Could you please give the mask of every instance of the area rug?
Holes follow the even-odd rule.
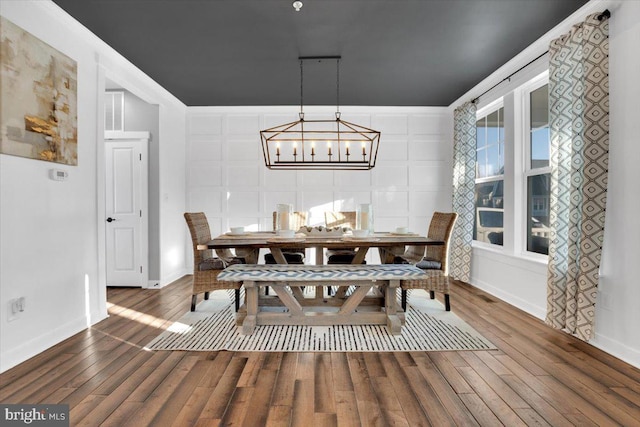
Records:
[[[277,352],[369,352],[479,350],[497,349],[494,345],[452,312],[446,312],[441,302],[429,299],[428,292],[413,289],[409,296],[405,324],[400,335],[390,335],[385,325],[285,326],[257,326],[252,335],[240,335],[240,329],[235,324],[233,308],[229,297],[225,291],[214,292],[210,299],[199,304],[194,312],[189,312],[144,347],[149,350],[215,351],[219,350]]]

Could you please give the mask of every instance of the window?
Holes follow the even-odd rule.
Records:
[[[549,235],[550,167],[549,160],[550,144],[548,94],[548,83],[525,92],[528,113],[525,117],[525,125],[527,129],[526,163],[525,167],[527,207],[526,234],[527,251],[548,255]]]
[[[498,98],[478,109],[476,119],[476,147],[475,212],[473,238],[475,247],[499,248],[503,253],[532,260],[543,262],[548,254],[550,234],[550,183],[551,179],[548,73],[541,64],[539,74],[529,73],[531,77],[525,84],[514,84]]]
[[[476,170],[475,201],[476,211],[474,229],[474,240],[499,245],[503,245],[503,202],[504,192],[503,188],[504,176],[504,110],[502,106],[477,120],[476,158],[477,162]]]
[[[120,91],[108,91],[104,93],[105,111],[105,131],[124,131],[124,92]]]

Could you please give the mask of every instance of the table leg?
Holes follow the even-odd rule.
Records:
[[[349,287],[347,286],[340,286],[336,291],[333,297],[336,298],[345,298],[346,294],[347,291]]]
[[[369,248],[367,247],[359,247],[352,261],[352,264],[362,264],[365,259],[367,253]]]
[[[247,281],[245,280],[243,284],[245,288],[245,292],[247,309],[247,314],[242,325],[242,335],[252,334],[256,325],[258,310],[258,290],[259,288],[256,282],[252,281]]]
[[[299,286],[291,286],[290,288],[293,295],[300,301],[304,300],[305,299],[304,294],[302,290]]]
[[[393,247],[388,247],[383,249],[380,254],[381,256],[381,262],[384,264],[393,264],[396,256],[400,256],[404,254],[405,248],[404,246],[395,246]]]
[[[362,264],[365,258],[369,248],[367,247],[359,247],[356,254],[352,260],[351,264]],[[333,297],[340,298],[344,298],[349,287],[347,286],[340,286]]]
[[[397,289],[399,286],[400,280],[390,280],[385,290],[385,309],[387,317],[387,326],[389,333],[396,335],[401,334],[402,323],[397,312]]]
[[[315,265],[324,265],[324,247],[320,246],[315,246]],[[320,299],[324,297],[324,287],[320,286],[316,287],[315,296],[316,299]],[[327,286],[327,294],[330,295],[329,288],[331,288]]]
[[[296,294],[295,289],[301,289],[297,286],[290,286],[291,292],[290,294],[286,288],[286,282],[282,283],[278,283],[273,286],[272,287],[279,298],[282,302],[289,310],[289,316],[298,317],[304,317],[304,313],[302,307],[298,301],[292,294]]]
[[[388,251],[387,250],[386,248],[382,247],[378,247],[379,257],[382,264],[386,264]]]
[[[259,255],[259,249],[247,248],[236,248],[235,251],[237,256],[245,259],[246,264],[257,264]]]
[[[288,264],[288,263],[281,249],[279,248],[269,248],[277,264]]]
[[[343,315],[352,315],[367,294],[372,287],[363,285],[357,288],[355,292],[353,292],[340,308],[338,314]]]

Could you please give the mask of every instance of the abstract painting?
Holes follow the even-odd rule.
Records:
[[[4,18],[0,16],[0,153],[77,166],[77,63],[73,60]]]

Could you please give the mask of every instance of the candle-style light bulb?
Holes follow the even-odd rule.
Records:
[[[345,142],[346,152],[346,156],[349,156],[350,155],[349,146],[349,142]]]
[[[311,147],[311,156],[315,156],[315,142],[312,142]]]
[[[332,154],[332,149],[331,142],[327,142],[328,151],[328,155],[331,156]]]
[[[276,155],[279,156],[280,156],[280,142],[277,142],[276,145]]]
[[[294,157],[297,156],[297,142],[293,142],[293,155]]]
[[[365,156],[366,156],[366,143],[364,142],[362,142],[362,155]]]

